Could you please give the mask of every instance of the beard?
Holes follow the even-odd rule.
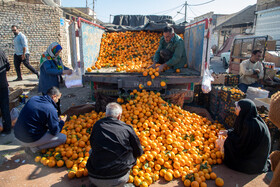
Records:
[[[19,33],[15,33],[14,31],[14,35],[17,36],[18,34]]]

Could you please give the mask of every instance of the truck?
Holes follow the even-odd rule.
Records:
[[[252,51],[258,49],[262,51],[263,52],[262,61],[264,58],[265,52],[267,49],[268,35],[260,36],[252,35],[254,36],[236,36],[234,39],[231,49],[230,53],[229,66],[229,72],[233,74],[239,74],[240,64],[243,60],[249,59],[251,56]]]
[[[77,52],[77,48],[79,48],[80,56],[80,65],[83,76],[83,81],[91,83],[92,96],[96,93],[102,93],[111,96],[128,95],[132,90],[136,89],[140,90],[139,85],[143,85],[145,90],[153,90],[159,92],[163,95],[168,95],[184,91],[186,93],[185,102],[191,102],[194,94],[194,85],[200,83],[204,74],[205,68],[209,68],[210,51],[209,42],[211,34],[210,33],[210,19],[205,19],[191,24],[185,27],[183,35],[184,35],[185,49],[187,57],[187,67],[182,69],[179,73],[170,73],[166,72],[160,73],[160,76],[156,77],[152,80],[149,76],[143,76],[143,74],[138,72],[134,72],[116,71],[117,68],[111,65],[107,68],[95,69],[95,63],[98,61],[100,54],[106,53],[102,47],[103,41],[108,31],[103,27],[80,18],[78,20],[78,30],[69,33],[73,33],[72,44],[72,53]],[[79,36],[79,44],[74,43],[76,42],[75,36]],[[153,81],[151,86],[146,85],[148,81]],[[163,80],[167,84],[164,86],[160,85]],[[118,48],[118,53],[126,53]],[[87,71],[90,67],[94,67],[92,71]],[[141,32],[155,32],[145,30]],[[136,33],[140,31],[132,31]],[[149,48],[142,50],[150,50]]]

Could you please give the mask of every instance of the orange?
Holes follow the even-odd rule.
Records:
[[[151,80],[150,82],[149,80],[147,83],[147,86],[151,86],[152,84]]]
[[[191,183],[191,187],[199,187],[200,186],[199,183],[200,182],[194,181]]]
[[[62,167],[64,165],[64,161],[62,160],[58,160],[60,161],[57,161],[56,165],[59,167]]]
[[[35,162],[40,162],[41,158],[41,156],[36,156],[35,158]]]
[[[191,181],[188,179],[187,178],[184,182],[184,186],[189,187],[191,186]]]
[[[167,171],[164,175],[164,179],[167,181],[171,181],[173,178],[173,177],[172,173],[168,172]]]
[[[75,177],[75,172],[71,170],[68,172],[68,178],[70,178],[70,179]]]
[[[222,178],[216,178],[215,183],[218,187],[220,187],[224,186],[224,182]]]
[[[79,147],[83,147],[81,148],[85,147],[85,142],[80,140],[79,143]]]
[[[164,87],[166,86],[166,82],[162,81],[161,80],[160,84],[163,88]]]
[[[139,84],[139,89],[143,89],[144,87],[144,85],[143,84]]]
[[[201,182],[200,185],[200,187],[207,187],[207,184],[205,182]]]
[[[217,175],[213,172],[210,173],[210,177],[213,181],[214,180],[217,178]]]
[[[52,160],[49,161],[48,166],[50,167],[54,167],[56,165],[56,161],[52,159]]]

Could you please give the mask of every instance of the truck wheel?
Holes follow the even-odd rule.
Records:
[[[228,63],[227,63],[225,58],[223,58],[223,65],[226,70],[228,67]]]

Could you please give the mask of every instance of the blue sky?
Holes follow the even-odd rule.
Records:
[[[148,15],[152,14],[161,15],[168,15],[172,16],[175,21],[184,17],[184,8],[182,8],[185,1],[183,0],[143,0],[139,1],[135,0],[95,0],[95,11],[97,15],[97,18],[104,22],[109,22],[110,15],[128,14],[135,15]],[[229,14],[237,12],[248,6],[256,3],[256,0],[215,0],[210,3],[198,6],[188,6],[187,13],[188,20],[192,19],[192,18],[212,11],[217,14]],[[86,7],[86,0],[61,0],[62,6],[67,7]],[[201,4],[212,0],[189,0],[186,2],[190,5],[194,5]],[[93,0],[88,0],[88,4],[91,9]],[[176,13],[181,10],[181,14]]]

